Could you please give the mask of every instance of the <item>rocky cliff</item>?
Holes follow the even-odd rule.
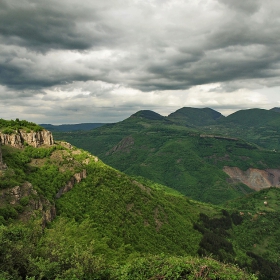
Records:
[[[4,134],[0,132],[0,142],[2,142],[2,145],[10,145],[14,147],[21,148],[25,145],[23,144],[26,143],[34,147],[38,147],[42,145],[53,145],[54,143],[52,134],[50,131],[44,130],[36,132],[27,132],[20,130],[16,133],[12,134]]]
[[[28,220],[32,217],[36,216],[37,214],[41,215],[42,219],[42,227],[44,228],[46,224],[54,219],[56,215],[56,210],[55,205],[51,203],[45,198],[39,195],[30,182],[26,182],[20,186],[16,186],[12,188],[5,189],[0,191],[0,205],[6,205],[8,204],[16,206],[16,205],[20,205],[24,206],[23,210],[19,215],[20,220]]]
[[[262,170],[251,168],[245,171],[240,170],[238,167],[231,167],[225,166],[223,170],[230,176],[232,182],[240,182],[257,191],[262,190],[260,189],[268,188],[272,186],[276,187],[280,187],[280,169],[270,169]]]

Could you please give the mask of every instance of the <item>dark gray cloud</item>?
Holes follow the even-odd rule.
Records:
[[[1,83],[10,87],[27,88],[37,88],[63,84],[74,81],[101,80],[111,83],[119,83],[146,91],[156,90],[189,88],[193,85],[234,80],[269,77],[275,76],[270,70],[275,68],[275,62],[280,61],[279,38],[276,33],[278,26],[276,19],[270,16],[271,10],[276,18],[275,9],[279,10],[277,3],[273,1],[267,4],[257,1],[235,1],[221,0],[219,5],[213,1],[209,1],[209,7],[200,6],[187,2],[166,1],[160,4],[154,1],[152,6],[147,2],[130,4],[125,1],[106,1],[103,5],[84,1],[81,5],[76,1],[61,1],[57,2],[33,1],[29,0],[23,3],[13,0],[7,1],[1,0],[0,32],[3,42],[12,47],[26,47],[33,55],[28,54],[34,65],[22,65],[23,59],[17,63],[10,63],[16,58],[25,58],[26,54],[16,52],[5,55],[6,60],[0,64],[1,72]],[[49,59],[47,53],[56,50],[75,51],[81,53],[88,53],[89,61],[80,61],[89,69],[82,71],[69,70],[68,66],[75,68],[77,61],[71,65],[64,66],[65,62],[61,61],[61,71],[57,71],[56,63],[48,65],[56,75],[49,75],[41,55],[38,62],[39,51],[45,54],[45,60]],[[110,50],[112,54],[97,60],[91,59],[89,53]],[[30,72],[34,71],[33,76],[26,72],[27,68]],[[38,75],[39,72],[46,72],[46,75]],[[93,69],[98,69],[97,73],[91,73]]]
[[[243,1],[239,0],[180,1],[176,0],[114,0],[94,1],[62,0],[58,1],[28,0],[0,0],[0,87],[0,98],[11,105],[33,103],[37,106],[45,106],[46,113],[58,108],[55,103],[64,100],[65,106],[59,109],[66,116],[71,111],[78,116],[80,111],[88,112],[90,107],[103,108],[108,107],[125,108],[130,106],[135,109],[142,106],[155,106],[156,102],[163,102],[166,107],[174,105],[164,92],[172,92],[173,100],[176,93],[182,99],[197,85],[218,84],[202,94],[223,93],[225,97],[241,89],[252,90],[252,97],[259,88],[280,86],[280,37],[278,33],[280,25],[280,3],[275,0],[262,1],[258,0]],[[241,107],[242,104],[224,103],[216,106]],[[145,95],[145,102],[140,99],[137,95]],[[211,100],[200,97],[211,105]],[[250,102],[244,99],[244,107]],[[217,97],[213,105],[220,102]],[[264,105],[264,99],[260,98],[260,102]],[[122,96],[120,89],[124,92]]]
[[[19,45],[27,47],[31,49],[44,52],[50,49],[59,49],[84,50],[93,46],[97,46],[101,45],[109,39],[117,39],[111,37],[115,34],[114,28],[101,19],[98,13],[100,8],[106,8],[98,6],[84,5],[76,1],[55,1],[51,0],[46,2],[42,0],[35,1],[31,0],[26,1],[8,0],[0,0],[0,34],[7,39],[7,43]]]

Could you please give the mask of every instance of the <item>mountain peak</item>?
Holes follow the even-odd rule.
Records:
[[[216,119],[217,120],[224,117],[222,114],[210,108],[198,108],[188,107],[184,107],[180,109],[179,109],[173,113],[171,113],[168,117],[169,120],[185,125],[192,126],[199,126],[208,125],[216,123]]]
[[[131,117],[146,118],[144,119],[155,120],[160,120],[164,119],[164,117],[157,113],[153,111],[149,110],[141,110],[137,112],[132,115]]]
[[[272,111],[280,113],[280,107],[275,107],[271,109],[269,110]]]

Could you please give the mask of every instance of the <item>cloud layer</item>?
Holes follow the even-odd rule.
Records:
[[[239,1],[225,0],[192,1],[180,0],[117,0],[91,1],[63,0],[59,1],[27,0],[0,0],[0,96],[3,109],[1,117],[12,118],[13,114],[39,122],[65,123],[78,122],[117,121],[133,113],[138,109],[149,108],[165,115],[183,106],[211,107],[229,113],[240,108],[259,107],[268,108],[280,105],[280,97],[277,93],[280,82],[280,37],[278,33],[280,22],[280,3],[275,0],[262,1],[258,0]]]

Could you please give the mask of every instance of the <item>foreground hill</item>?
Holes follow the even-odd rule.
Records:
[[[269,175],[263,175],[266,170],[273,170],[275,175],[280,167],[279,152],[261,149],[256,145],[237,138],[215,134],[209,129],[209,133],[201,132],[196,128],[176,124],[169,119],[161,117],[155,113],[140,111],[124,121],[115,124],[107,125],[92,131],[57,135],[60,139],[64,139],[95,154],[108,164],[129,175],[142,176],[154,181],[168,186],[196,200],[218,204],[264,187],[263,185],[255,185],[253,177],[248,176],[249,184],[244,180],[237,180],[239,174],[253,168],[260,178],[260,182],[267,180],[266,186],[270,186],[270,181],[264,178]],[[217,120],[223,118],[210,109],[201,110],[205,113],[213,114]],[[231,168],[236,168],[237,172],[225,172]],[[190,112],[189,108],[182,108],[183,112]]]
[[[0,242],[1,246],[0,259],[0,279],[26,279],[31,276],[37,279],[195,279],[257,279],[234,265],[223,264],[218,261],[233,263],[258,274],[260,279],[276,279],[279,268],[277,263],[256,254],[266,265],[266,270],[254,266],[256,257],[236,239],[235,230],[243,224],[243,219],[236,210],[226,210],[190,200],[173,190],[140,177],[132,178],[106,165],[96,157],[65,142],[58,142],[50,145],[42,142],[36,147],[26,144],[19,146],[9,143],[1,147],[2,158],[0,208]],[[210,255],[217,260],[210,258],[197,258]]]

